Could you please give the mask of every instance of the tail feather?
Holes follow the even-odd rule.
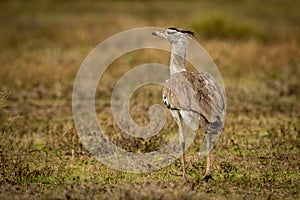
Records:
[[[221,134],[223,128],[224,122],[223,124],[223,120],[219,120],[215,122],[210,124],[208,127],[207,132],[206,130],[206,135],[203,141],[201,148],[200,147],[199,157],[202,158],[208,155],[215,145],[218,139]]]
[[[206,135],[202,143],[202,145],[199,152],[199,157],[202,158],[208,155],[213,148],[217,141],[219,137],[221,132],[220,133],[214,134],[206,134]]]

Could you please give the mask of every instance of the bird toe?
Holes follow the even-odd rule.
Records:
[[[203,180],[205,180],[207,183],[209,180],[213,180],[213,178],[211,174],[205,174],[205,177],[204,175]]]

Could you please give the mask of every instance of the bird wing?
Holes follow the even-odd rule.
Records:
[[[182,71],[184,72],[179,72],[172,75],[170,77],[166,82],[163,92],[164,103],[166,104],[169,109],[174,109],[187,111],[191,111],[200,115],[206,119],[209,124],[221,119],[225,113],[225,97],[222,90],[211,75],[205,72],[192,72]]]

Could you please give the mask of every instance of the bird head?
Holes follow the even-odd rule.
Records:
[[[157,36],[162,37],[168,40],[171,45],[174,44],[175,44],[181,41],[185,41],[187,38],[188,37],[192,36],[195,37],[195,36],[194,32],[187,30],[183,30],[172,27],[170,27],[165,30],[161,31],[156,31],[151,34]]]

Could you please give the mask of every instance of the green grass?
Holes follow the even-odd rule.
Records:
[[[224,39],[245,40],[254,39],[262,41],[271,41],[275,38],[269,33],[267,33],[267,30],[262,30],[256,25],[245,22],[232,19],[228,19],[228,16],[213,15],[208,17],[200,17],[191,24],[191,28],[197,32],[202,37],[209,39],[213,38]]]
[[[1,61],[0,80],[0,199],[229,199],[299,199],[300,172],[299,168],[300,140],[300,82],[299,3],[295,1],[250,1],[178,2],[159,1],[149,2],[136,1],[90,2],[76,1],[65,2],[64,1],[8,1],[0,3],[0,57]],[[74,126],[71,103],[73,83],[78,69],[83,60],[94,47],[109,36],[127,29],[146,26],[155,26],[164,27],[175,26],[193,29],[197,34],[198,40],[206,49],[218,66],[223,78],[226,89],[227,101],[227,114],[224,132],[213,152],[213,180],[206,182],[202,180],[205,168],[205,161],[197,157],[203,135],[200,131],[191,147],[187,150],[187,180],[181,179],[181,164],[180,160],[159,171],[141,174],[120,172],[109,168],[91,156],[82,144]],[[167,143],[178,128],[169,114],[165,127],[159,135],[146,140],[127,136],[119,130],[113,120],[110,110],[110,98],[113,87],[122,74],[137,65],[153,61],[168,64],[169,54],[154,50],[134,51],[121,57],[112,64],[100,81],[96,96],[96,107],[98,118],[110,139],[123,148],[135,152],[147,152],[152,151]],[[139,89],[131,99],[131,116],[141,125],[149,123],[149,118],[146,114],[152,104],[161,103],[161,88],[157,86],[148,86]]]

